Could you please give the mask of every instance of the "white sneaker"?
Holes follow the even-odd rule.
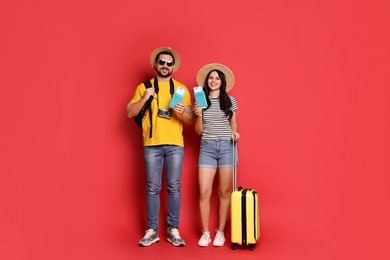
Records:
[[[213,246],[218,247],[222,247],[224,245],[225,241],[224,232],[223,232],[216,230],[217,232],[213,242]]]
[[[206,231],[203,231],[203,233],[199,241],[198,242],[198,246],[202,247],[206,247],[211,243],[210,232]]]

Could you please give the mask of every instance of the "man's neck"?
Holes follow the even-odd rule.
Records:
[[[170,81],[170,77],[163,77],[157,76],[158,83],[159,82],[169,82]]]

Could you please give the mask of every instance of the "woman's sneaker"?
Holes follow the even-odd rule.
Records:
[[[224,245],[225,241],[224,232],[223,232],[216,230],[217,232],[213,242],[213,246],[220,247],[222,247]]]
[[[156,231],[152,229],[147,229],[149,230],[146,230],[144,237],[140,240],[138,246],[143,247],[150,246],[151,244],[159,242],[160,240]]]
[[[198,242],[198,246],[203,247],[207,247],[210,243],[211,241],[210,232],[206,231],[203,231],[203,233],[199,241]]]

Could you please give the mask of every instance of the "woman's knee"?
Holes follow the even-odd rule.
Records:
[[[211,196],[211,192],[212,194],[211,190],[200,190],[199,197],[200,200],[209,200]]]
[[[222,199],[227,200],[225,199],[230,199],[230,190],[219,190],[219,197]]]

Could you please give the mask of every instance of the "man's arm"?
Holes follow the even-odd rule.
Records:
[[[127,116],[130,118],[134,117],[139,114],[139,113],[149,98],[150,96],[154,96],[154,88],[149,88],[147,89],[146,89],[145,93],[142,99],[139,101],[135,103],[130,102],[127,106]]]
[[[182,115],[183,119],[183,123],[184,122],[187,124],[192,124],[194,119],[194,114],[191,106],[189,104],[188,106],[184,106],[184,110]]]
[[[175,115],[185,123],[188,124],[193,124],[194,114],[192,110],[191,105],[184,106],[184,105],[180,103],[174,106],[173,110],[175,114]]]

